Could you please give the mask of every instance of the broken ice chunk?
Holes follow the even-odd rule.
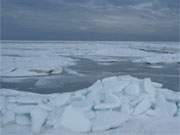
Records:
[[[144,91],[147,92],[153,103],[155,103],[156,91],[156,89],[154,88],[150,78],[146,78],[143,80],[144,84]]]
[[[129,115],[127,114],[122,113],[115,111],[99,111],[96,113],[96,117],[93,121],[93,125],[92,130],[95,131],[102,131],[110,129],[119,127],[122,123],[126,122],[129,118]]]
[[[163,85],[161,83],[153,82],[152,81],[152,85],[157,88],[161,88]]]
[[[180,92],[175,92],[171,90],[165,89],[161,89],[161,91],[159,92],[163,93],[163,94],[167,100],[174,102],[180,102]]]
[[[62,115],[61,124],[65,127],[73,131],[80,132],[87,132],[91,130],[91,121],[90,123],[89,119],[87,119],[82,111],[76,109],[71,106],[68,106],[65,110],[63,114]]]
[[[59,94],[55,96],[52,96],[54,97],[50,100],[50,104],[51,104],[56,107],[59,107],[66,104],[66,102],[67,104],[70,99],[70,95],[71,97],[70,93],[65,93],[63,94]]]
[[[15,113],[30,113],[31,111],[35,106],[36,105],[24,105],[12,104],[8,104],[7,106],[7,110],[8,109]]]
[[[43,109],[38,106],[36,107],[34,107],[31,111],[32,125],[31,124],[32,128],[32,132],[35,134],[39,134],[42,126],[44,123],[47,117],[47,112]]]
[[[47,69],[29,69],[28,71],[38,75],[38,74],[41,75],[46,75],[57,74],[61,74],[63,72],[63,68],[59,67],[55,67],[57,68]]]
[[[4,96],[0,96],[0,111],[1,113],[5,113],[6,101],[5,103],[6,100]]]
[[[96,92],[100,89],[102,88],[102,84],[101,80],[97,80],[93,85],[88,88],[87,88],[89,92]]]
[[[47,117],[46,125],[52,127],[58,128],[60,126],[58,125],[62,125],[60,124],[61,120],[61,117],[64,111],[65,106],[63,106],[59,108],[54,108],[51,113],[50,111]]]
[[[180,117],[180,102],[178,103],[177,104],[177,116]]]
[[[155,109],[157,113],[157,116],[160,116],[165,117],[163,116],[168,117],[173,117],[177,110],[177,107],[175,103],[166,101],[165,97],[164,96],[164,95],[159,94],[157,98]]]
[[[125,90],[124,90],[127,95],[132,96],[139,96],[140,92],[140,88],[139,81],[133,80],[126,88]]]
[[[20,125],[29,125],[30,123],[30,115],[28,114],[16,114],[15,119],[16,119],[16,123]]]
[[[6,110],[6,112],[1,116],[3,116],[2,119],[3,125],[4,125],[10,122],[14,122],[15,120],[15,115],[12,111]]]
[[[75,101],[71,102],[71,106],[79,109],[83,111],[87,111],[91,110],[91,109],[93,105],[93,103],[91,101],[87,100],[81,100],[79,101]]]
[[[111,101],[106,100],[102,103],[99,103],[94,106],[94,109],[100,110],[107,109],[111,109],[116,108],[121,106],[121,103],[118,97],[112,94],[108,94],[107,97],[108,95]]]
[[[129,81],[127,80],[121,80],[117,77],[116,76],[112,77],[106,78],[102,80],[103,89],[106,90],[110,90],[112,92],[121,92],[129,83]]]
[[[30,97],[24,97],[20,96],[18,97],[12,97],[8,98],[8,102],[11,103],[15,103],[20,104],[24,105],[22,104],[27,105],[37,105],[39,101],[40,103],[41,99],[39,98],[28,96]]]
[[[93,85],[89,88],[87,89],[92,91],[89,91],[89,92],[86,97],[86,99],[94,103],[95,104],[97,104],[105,100],[105,91],[104,91],[102,86],[101,81],[97,81],[95,84],[95,86]]]
[[[144,101],[142,101],[136,106],[133,114],[136,115],[138,115],[144,113],[149,110],[150,106],[151,108],[152,103],[148,96],[147,96],[142,100]]]
[[[127,115],[130,115],[131,114],[133,110],[131,106],[127,103],[123,103],[121,106],[121,113],[123,113]]]

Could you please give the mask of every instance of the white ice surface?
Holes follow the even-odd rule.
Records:
[[[67,108],[66,106],[64,113],[63,112],[61,122],[62,126],[63,126],[73,131],[80,132],[89,132],[91,129],[91,123],[89,119],[85,117],[85,114],[81,111],[72,107],[73,106],[68,106]]]
[[[18,135],[22,133],[25,135],[60,135],[58,134],[69,135],[79,134],[100,135],[108,134],[117,135],[125,134],[140,135],[152,135],[150,134],[160,135],[166,133],[166,135],[179,135],[180,131],[178,127],[180,124],[180,107],[179,92],[175,92],[162,88],[160,84],[152,82],[150,78],[139,79],[129,76],[115,76],[99,80],[90,87],[85,89],[74,92],[61,94],[50,94],[44,95],[18,91],[7,89],[0,89],[0,111],[1,123],[3,124],[0,129],[4,135]],[[134,93],[133,90],[134,85],[135,86]],[[27,130],[30,132],[23,132]]]
[[[110,111],[100,111],[96,113],[96,119],[93,121],[91,122],[93,123],[92,130],[95,131],[104,131],[110,129],[116,128],[120,126],[120,125],[124,123],[130,119],[128,114],[119,112],[118,111],[114,111],[108,110]]]
[[[71,57],[88,58],[98,62],[100,64],[107,64],[112,61],[122,61],[122,57],[124,58],[129,57],[133,58],[134,63],[135,62],[162,63],[167,63],[180,62],[180,55],[179,42],[154,42],[156,43],[150,42],[8,42],[0,44],[2,50],[1,59],[2,66],[0,66],[1,70],[1,75],[6,76],[21,76],[44,75],[48,75],[50,71],[50,73],[54,74],[58,74],[62,73],[64,67],[66,67],[75,64],[76,60]],[[71,73],[78,74],[78,73],[71,71]]]
[[[31,124],[32,129],[32,133],[37,134],[39,134],[41,129],[41,128],[45,122],[46,119],[48,114],[47,115],[47,110],[44,109],[40,107],[35,107],[31,110],[30,114],[31,116],[32,126]]]

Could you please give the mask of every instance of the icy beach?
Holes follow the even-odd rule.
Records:
[[[180,121],[180,92],[174,92],[170,90],[162,88],[161,84],[153,82],[148,78],[143,79],[139,79],[129,76],[115,76],[106,78],[99,80],[89,87],[75,92],[59,94],[53,94],[43,95],[25,92],[20,92],[8,89],[1,89],[0,101],[1,131],[2,135],[17,135],[21,134],[28,135],[36,134],[49,135],[54,135],[62,134],[64,135],[85,134],[92,135],[90,134],[102,135],[106,134],[121,135],[127,134],[130,135],[159,135],[163,134],[170,135],[179,135],[180,131],[179,129]]]

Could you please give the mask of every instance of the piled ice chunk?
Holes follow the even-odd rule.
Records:
[[[170,117],[179,120],[180,114],[180,92],[175,92],[160,87],[163,85],[156,83],[152,82],[149,78],[142,79],[138,79],[130,76],[115,76],[96,81],[91,87],[71,93],[43,95],[17,91],[6,89],[1,89],[0,94],[0,111],[1,121],[5,127],[8,123],[13,123],[20,125],[31,125],[32,133],[37,134],[41,132],[42,128],[48,127],[51,128],[57,128],[62,127],[69,130],[77,132],[89,132],[104,131],[109,129],[116,128],[122,126],[125,122],[129,121],[135,117],[146,116],[150,118],[161,117]]]
[[[62,116],[61,123],[64,127],[68,127],[70,129],[74,131],[82,132],[86,132],[90,131],[91,127],[91,123],[89,119],[86,116],[85,118],[85,114],[81,111],[78,110],[71,106],[70,106],[66,107],[66,108]]]

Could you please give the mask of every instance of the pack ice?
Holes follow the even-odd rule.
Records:
[[[175,124],[174,128],[180,123],[180,92],[176,92],[163,88],[161,84],[152,82],[150,78],[139,79],[129,76],[113,76],[96,81],[93,85],[88,88],[74,92],[69,93],[44,95],[18,91],[7,89],[1,89],[0,94],[0,124],[1,122],[0,131],[5,134],[8,134],[6,129],[15,130],[10,133],[18,134],[22,133],[14,128],[7,128],[12,125],[21,126],[25,126],[30,129],[30,133],[24,133],[27,134],[55,134],[74,134],[87,133],[91,134],[96,133],[96,134],[119,129],[116,133],[118,135],[122,133],[120,129],[127,127],[129,133],[134,130],[132,125],[133,121],[137,121],[135,125],[141,124],[140,129],[144,126],[143,121],[147,124],[152,119],[151,126],[147,126],[144,128],[148,128],[147,132],[143,131],[143,134],[152,133],[153,127],[157,130],[157,134],[161,134],[163,129],[157,128],[157,124],[162,123],[161,119],[169,121],[173,120]],[[172,131],[176,130],[178,135],[180,133],[178,129],[173,129],[173,125],[168,131]],[[115,134],[113,132],[109,134]]]

